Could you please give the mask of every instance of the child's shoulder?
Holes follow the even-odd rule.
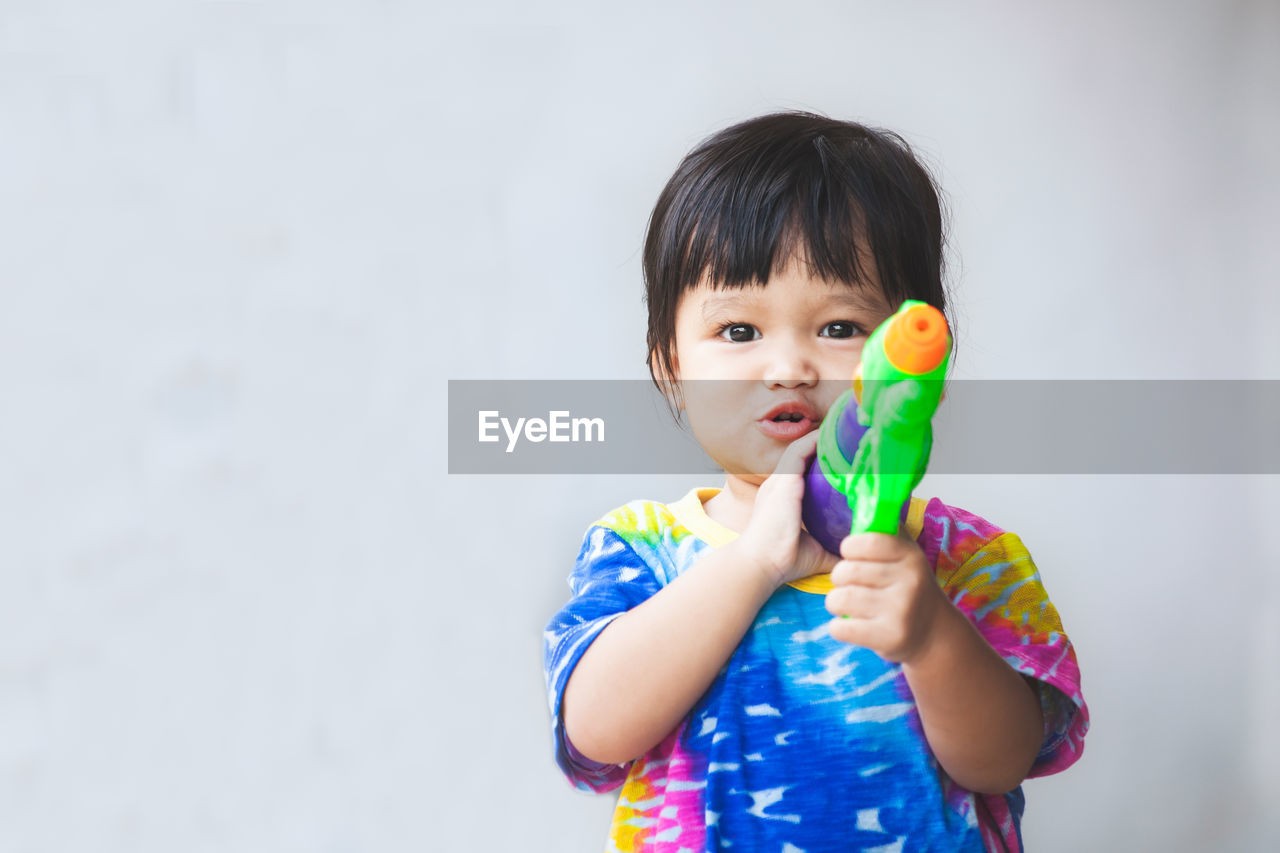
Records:
[[[1022,545],[1017,536],[983,517],[960,507],[948,504],[936,497],[925,502],[920,518],[920,531],[916,541],[941,576],[958,568],[978,554],[993,550],[1021,549]]]
[[[635,499],[608,511],[592,522],[591,526],[609,528],[621,534],[641,535],[646,532],[655,532],[669,527],[677,523],[674,515],[668,503],[649,499]]]
[[[922,533],[946,539],[973,539],[985,541],[996,538],[1007,531],[983,517],[963,508],[948,504],[936,496],[925,500],[922,515]]]
[[[695,492],[679,500],[666,502],[648,499],[632,500],[607,512],[590,524],[585,537],[580,561],[623,553],[630,553],[632,559],[649,566],[660,585],[669,582],[695,561],[704,546],[686,525],[688,514],[682,510],[690,499],[697,500]]]
[[[613,509],[601,516],[592,523],[591,528],[601,527],[614,531],[626,539],[660,537],[681,539],[688,535],[692,527],[697,533],[705,516],[701,502],[719,490],[710,488],[694,488],[678,499],[667,501],[644,499],[633,500]]]

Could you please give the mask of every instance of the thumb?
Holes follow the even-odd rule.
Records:
[[[831,572],[840,559],[825,548],[810,534],[806,531],[802,531],[800,535],[800,551],[801,559],[797,561],[806,564],[806,575],[827,573]]]

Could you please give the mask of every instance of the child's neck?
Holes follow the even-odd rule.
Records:
[[[729,529],[739,533],[745,530],[751,515],[759,485],[734,475],[727,475],[725,484],[717,494],[704,503],[704,510],[709,517]]]

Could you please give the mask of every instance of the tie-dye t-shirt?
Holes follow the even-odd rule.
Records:
[[[771,596],[721,672],[676,730],[642,757],[623,765],[600,764],[583,756],[566,740],[560,706],[568,678],[586,648],[609,622],[696,566],[700,557],[738,535],[707,516],[702,506],[718,489],[695,489],[677,503],[634,501],[610,513],[589,528],[569,581],[572,597],[545,631],[545,667],[557,762],[574,786],[599,793],[621,787],[606,849],[612,851],[743,851],[760,852],[1021,850],[1022,788],[1002,795],[978,795],[950,781],[930,753],[903,669],[869,650],[833,639],[826,628],[832,617],[823,604],[830,576],[818,575],[784,585]],[[1045,737],[1030,776],[1062,771],[1080,757],[1088,721],[1075,653],[1029,555],[1018,537],[942,501],[912,499],[907,524],[948,596],[1010,665],[1036,680],[1044,714]]]

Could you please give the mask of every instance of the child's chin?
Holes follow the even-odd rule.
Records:
[[[739,464],[732,467],[725,467],[726,474],[730,475],[742,482],[758,486],[764,482],[776,466],[777,459],[773,459],[771,464],[766,465],[762,460],[758,465],[746,464]]]

